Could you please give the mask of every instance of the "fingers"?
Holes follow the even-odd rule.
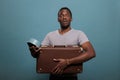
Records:
[[[57,65],[52,71],[53,74],[62,74],[64,70],[62,69],[64,68],[60,67]]]
[[[66,61],[65,59],[52,59],[56,62],[58,62],[58,64],[53,68],[52,73],[55,74],[62,74],[65,68],[66,66],[67,68]]]
[[[37,49],[39,48],[35,46],[31,46],[31,47],[28,48],[30,49]]]
[[[33,46],[29,47],[29,48],[32,53],[38,53],[39,52],[41,48],[35,47],[36,46]]]
[[[42,49],[40,48],[39,48],[35,51],[38,52]]]
[[[61,69],[59,63],[57,66],[56,65],[54,69],[53,67],[52,73],[55,74],[60,74],[64,71],[62,70]],[[59,59],[55,59],[54,57],[53,61],[58,62],[61,60]]]

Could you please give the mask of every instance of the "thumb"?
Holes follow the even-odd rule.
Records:
[[[59,59],[55,59],[54,57],[53,61],[57,62],[61,61]]]
[[[36,52],[39,52],[41,49],[42,48],[37,48]]]

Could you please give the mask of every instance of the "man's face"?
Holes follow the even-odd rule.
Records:
[[[68,10],[64,9],[63,10],[59,12],[58,16],[58,20],[60,23],[62,29],[66,29],[66,28],[70,27],[70,24],[72,20],[71,16]]]

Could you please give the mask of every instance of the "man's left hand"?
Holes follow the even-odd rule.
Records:
[[[67,60],[65,59],[52,59],[56,62],[58,62],[58,64],[53,68],[52,73],[55,74],[62,74],[64,70],[67,66]]]

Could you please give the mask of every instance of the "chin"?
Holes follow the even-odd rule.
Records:
[[[62,26],[62,29],[66,29],[70,26]]]
[[[67,29],[70,25],[61,25],[62,30],[63,29]]]

